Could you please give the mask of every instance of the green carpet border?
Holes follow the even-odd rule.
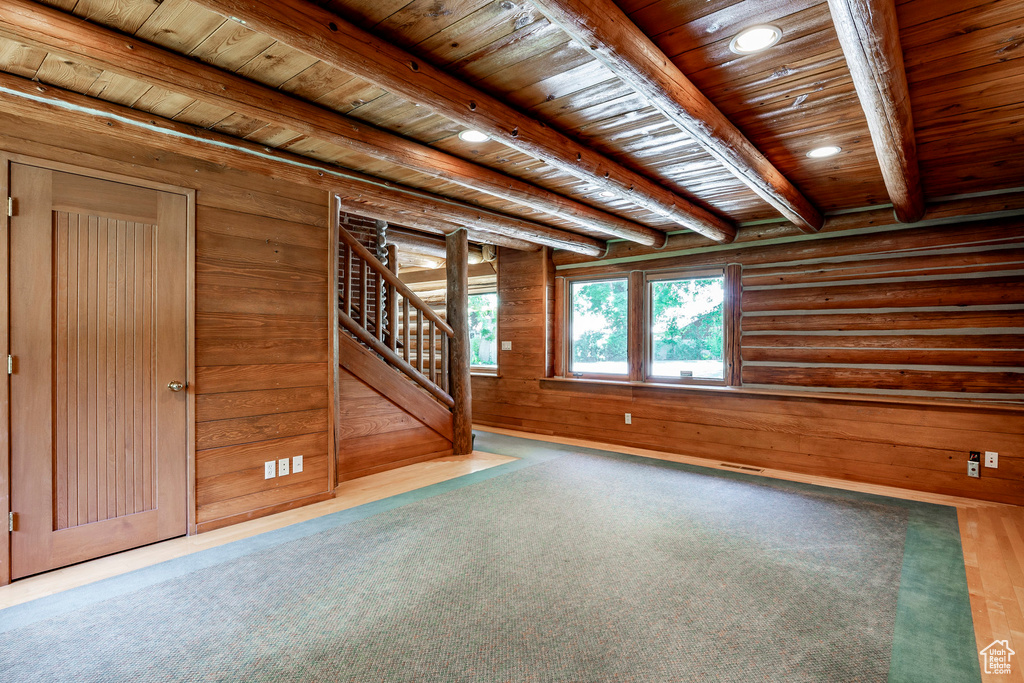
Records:
[[[950,683],[973,683],[981,681],[981,676],[961,542],[956,508],[938,506],[939,510],[924,514],[918,509],[913,510],[908,522],[899,592],[889,679],[890,683],[900,683],[944,681]],[[966,644],[966,647],[950,647],[954,644]]]
[[[827,489],[830,496],[861,501],[872,501],[906,508],[909,512],[889,677],[891,683],[918,681],[980,682],[980,667],[974,649],[975,640],[956,510],[952,507],[841,489]],[[818,493],[826,487],[622,453],[611,446],[607,449],[575,446],[484,431],[477,431],[477,450],[515,457],[517,460],[436,484],[219,546],[8,608],[0,611],[0,634],[230,560],[357,521],[387,511],[573,453],[581,453],[630,461],[803,493]],[[970,643],[969,648],[950,648],[951,643]]]

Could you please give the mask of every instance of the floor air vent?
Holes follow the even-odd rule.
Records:
[[[762,468],[751,467],[734,464],[724,463],[720,463],[720,466],[733,469],[760,473],[764,471]]]

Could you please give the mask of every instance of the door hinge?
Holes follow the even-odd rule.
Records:
[[[9,532],[13,532],[15,529],[15,512],[9,512]]]
[[[8,354],[7,365],[7,370],[9,375],[13,375],[13,355]]]
[[[13,217],[13,197],[8,197],[7,208],[7,213],[8,217]]]

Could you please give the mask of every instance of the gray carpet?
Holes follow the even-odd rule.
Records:
[[[105,583],[114,590],[77,603],[72,595],[14,609],[0,646],[0,680],[20,681],[887,681],[908,518],[908,506],[887,499],[784,484],[642,459],[528,442],[517,449],[547,454],[364,511],[363,517],[342,514],[247,551],[237,543],[232,556],[167,575],[118,592],[116,578]]]

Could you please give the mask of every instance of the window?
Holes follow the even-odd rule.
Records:
[[[556,357],[558,372],[573,376],[667,383],[727,384],[735,370],[728,356],[731,309],[726,278],[738,277],[738,266],[730,266],[728,276],[725,268],[705,269],[697,271],[634,271],[626,277],[576,279],[559,277],[565,314],[560,322],[567,329],[562,338],[563,348]]]
[[[570,292],[571,314],[570,373],[577,374],[627,375],[628,371],[627,340],[628,290],[626,278],[600,281],[576,281],[571,283]]]
[[[648,375],[653,378],[694,378],[723,380],[725,367],[724,348],[724,275],[708,277],[671,277],[648,280],[649,339],[648,350],[649,356]]]
[[[469,310],[470,363],[472,368],[497,369],[497,293],[486,293],[468,296]]]

